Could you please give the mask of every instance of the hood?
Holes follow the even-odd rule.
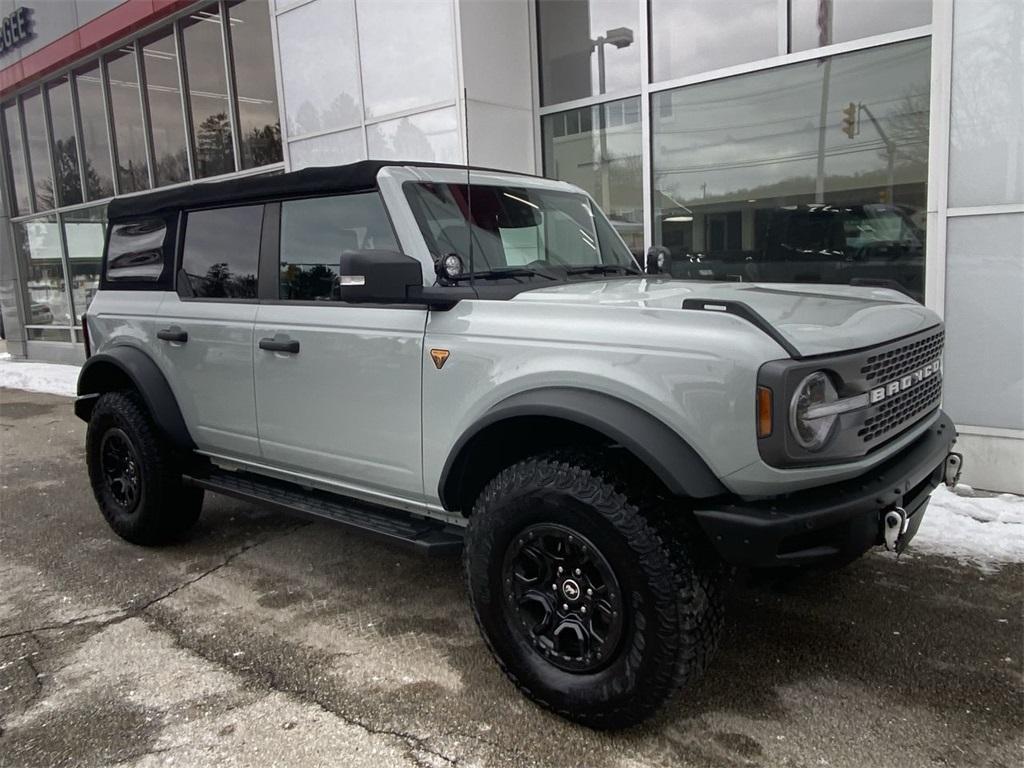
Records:
[[[869,347],[927,329],[941,323],[937,315],[908,297],[890,289],[833,285],[683,281],[659,277],[574,282],[525,291],[517,295],[513,301],[601,305],[682,310],[684,299],[742,302],[756,312],[804,357]]]

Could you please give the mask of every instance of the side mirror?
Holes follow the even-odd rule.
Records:
[[[671,259],[669,250],[663,246],[653,246],[646,252],[645,265],[645,272],[650,275],[661,274],[670,274]]]
[[[388,303],[402,303],[410,300],[410,289],[423,287],[422,269],[419,261],[400,252],[385,250],[345,251],[340,258],[338,296],[340,300],[349,302]]]

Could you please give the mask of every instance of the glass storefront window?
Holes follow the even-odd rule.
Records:
[[[3,107],[3,117],[7,143],[9,167],[13,177],[14,195],[12,214],[21,215],[31,212],[31,192],[28,179],[24,153],[25,148],[21,129],[17,103],[13,102]]]
[[[932,4],[931,0],[846,0],[790,0],[790,50],[800,51],[824,45],[849,41],[884,33],[931,24]]]
[[[898,287],[919,300],[923,299],[930,76],[930,40],[917,40],[657,93],[652,99],[652,138],[654,242],[669,248],[673,275],[695,279],[876,284]]]
[[[21,272],[26,294],[26,333],[29,340],[70,341],[71,315],[61,254],[59,226],[55,214],[13,224],[15,247],[21,260],[22,267]]]
[[[615,93],[639,88],[641,77],[638,37],[642,32],[639,27],[638,4],[635,0],[556,0],[537,3],[541,85],[541,102],[544,106],[606,93]]]
[[[51,117],[52,135],[52,148],[57,179],[57,196],[59,205],[74,205],[82,202],[82,194],[77,141],[75,133],[73,108],[71,96],[71,85],[68,77],[62,77],[46,87]]]
[[[357,0],[359,44],[365,112],[367,118],[381,117],[398,112],[455,100],[457,93],[454,53],[452,3],[448,0],[396,0],[364,2]],[[416,55],[411,57],[406,41],[422,41],[416,48]]]
[[[63,214],[64,233],[67,246],[74,324],[80,326],[82,315],[87,309],[98,288],[105,233],[106,213],[105,205],[91,208],[81,209]]]
[[[451,163],[462,162],[462,151],[459,143],[458,118],[454,108],[444,108],[369,125],[366,129],[370,157],[382,159],[402,159]]]
[[[22,103],[34,190],[35,203],[37,210],[48,210],[56,206],[50,162],[49,149],[47,145],[45,121],[41,91],[38,90],[22,97]]]
[[[128,44],[106,59],[110,91],[115,142],[118,165],[118,178],[121,194],[149,189],[148,164],[145,146],[144,129],[134,48]]]
[[[351,2],[305,4],[277,17],[283,97],[287,105],[288,135],[295,138],[322,131],[359,125],[362,117],[357,51],[355,37],[355,11]],[[309,78],[307,71],[314,71],[325,58],[332,62],[332,78]]]
[[[95,62],[76,72],[74,80],[77,92],[82,132],[82,159],[85,170],[85,196],[88,201],[113,196],[112,169],[110,146],[107,130],[106,113],[99,63]]]
[[[160,186],[186,181],[189,177],[185,127],[178,74],[178,61],[174,38],[173,28],[165,28],[146,37],[141,40],[147,95],[151,123],[156,185]]]
[[[575,184],[589,192],[599,204],[634,253],[643,253],[643,220],[640,101],[638,97],[545,116],[542,120],[545,175]]]
[[[778,35],[779,7],[777,0],[745,0],[740,6],[719,0],[651,0],[652,72],[655,81],[677,78],[775,56],[779,53]]]
[[[189,88],[189,102],[192,119],[196,174],[201,178],[235,171],[232,131],[228,98],[220,13],[217,5],[204,10],[199,10],[182,20],[181,25]]]
[[[279,162],[283,160],[279,113],[273,57],[267,54],[273,50],[271,35],[269,5],[266,0],[246,0],[228,5],[239,119],[239,134],[241,153],[241,166],[246,169]]]

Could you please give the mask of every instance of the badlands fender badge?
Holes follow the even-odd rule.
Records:
[[[442,369],[450,355],[450,351],[446,349],[441,349],[435,348],[430,350],[430,356],[433,361],[435,366],[438,370]]]
[[[941,374],[941,360],[939,359],[912,372],[888,383],[870,390],[869,399],[870,404],[875,404],[903,392],[933,376]]]

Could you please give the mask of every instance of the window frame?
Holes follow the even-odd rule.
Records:
[[[262,282],[262,265],[264,261],[263,253],[267,220],[268,201],[257,201],[240,204],[238,202],[192,208],[182,208],[178,213],[177,238],[174,250],[173,290],[181,301],[244,304],[260,304],[260,293]],[[257,254],[256,274],[257,282],[255,296],[246,298],[197,296],[183,293],[183,287],[188,285],[188,291],[192,292],[192,286],[184,272],[184,252],[187,229],[187,219],[190,214],[207,211],[237,208],[257,207],[262,206],[261,233]]]
[[[270,242],[263,244],[265,251],[261,247],[261,255],[265,253],[267,257],[267,267],[261,262],[259,294],[262,303],[281,303],[299,306],[322,306],[327,305],[368,306],[365,302],[353,303],[335,299],[328,300],[286,299],[280,297],[281,212],[284,203],[315,199],[332,198],[343,198],[356,195],[375,194],[379,201],[399,252],[405,253],[390,211],[378,186],[370,188],[318,195],[307,195],[277,199],[267,204],[275,207],[273,223],[274,237]],[[264,232],[267,232],[267,217],[264,221]]]

